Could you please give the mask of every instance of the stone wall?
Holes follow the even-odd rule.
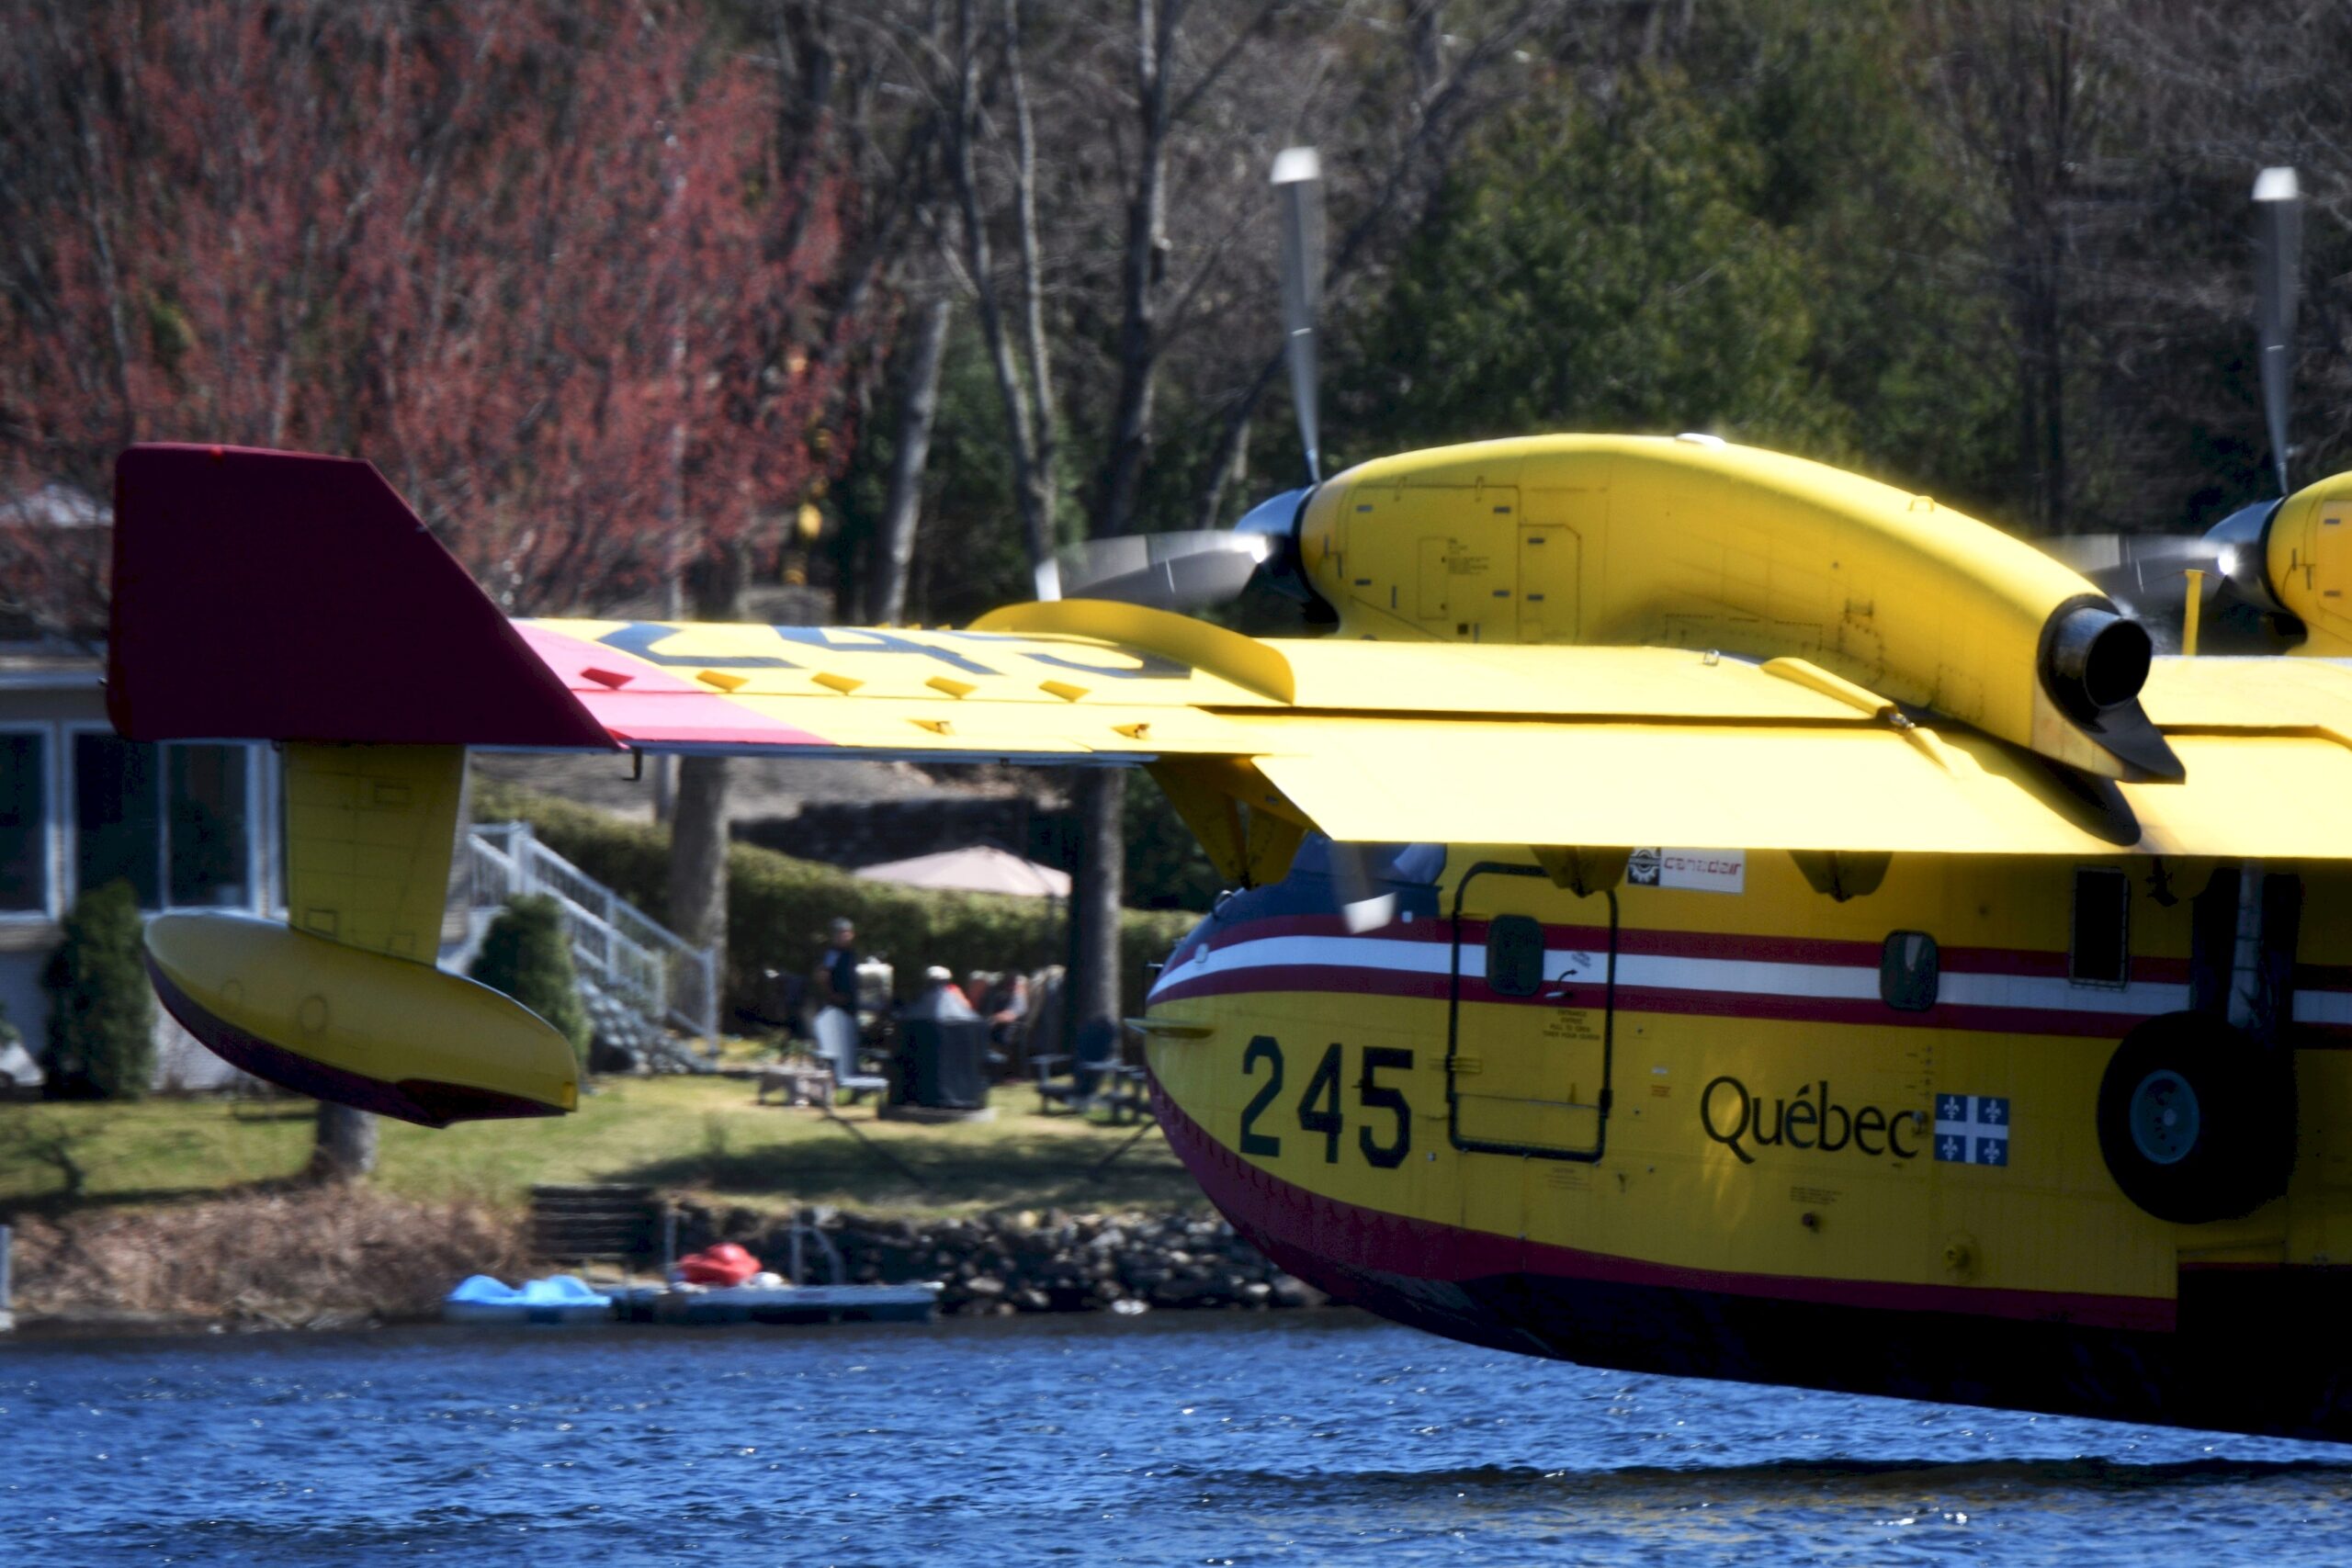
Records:
[[[1221,1219],[1138,1213],[1099,1214],[1024,1212],[919,1223],[815,1210],[811,1217],[842,1255],[847,1283],[942,1280],[941,1311],[969,1315],[1113,1310],[1306,1307],[1323,1303],[1319,1292],[1279,1269]],[[779,1272],[788,1265],[791,1223],[756,1211],[689,1205],[680,1208],[679,1246],[682,1253],[723,1241],[736,1241]],[[805,1247],[807,1282],[826,1282],[822,1253],[812,1242]]]

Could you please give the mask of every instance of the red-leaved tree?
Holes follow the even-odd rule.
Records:
[[[198,439],[355,452],[375,459],[501,599],[516,610],[584,606],[762,547],[847,447],[818,423],[834,409],[838,357],[812,350],[840,328],[821,309],[839,245],[840,175],[779,149],[774,84],[762,71],[709,50],[696,13],[674,5],[574,0],[420,7],[13,0],[24,47],[0,57],[0,495],[62,481],[103,496],[112,454],[131,439]],[[0,519],[0,561],[19,610],[49,628],[88,627],[100,604],[86,537]]]

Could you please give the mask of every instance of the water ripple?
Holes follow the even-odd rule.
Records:
[[[0,1483],[0,1539],[40,1539],[48,1561],[220,1563],[586,1560],[612,1563],[984,1562],[1393,1564],[1504,1561],[1781,1564],[2173,1562],[2262,1557],[2267,1568],[2336,1562],[2352,1505],[2352,1450],[1595,1371],[1457,1347],[1342,1314],[1307,1317],[1061,1320],[757,1335],[413,1333],[345,1338],[264,1338],[17,1348],[0,1352],[0,1412],[9,1416],[11,1466]]]

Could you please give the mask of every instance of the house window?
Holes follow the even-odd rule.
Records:
[[[40,732],[0,732],[0,913],[47,913],[49,907],[48,771],[46,736]]]
[[[240,907],[251,902],[251,870],[247,822],[249,750],[241,746],[175,745],[165,748],[164,806],[167,824],[165,864],[169,901],[173,906]]]
[[[247,817],[249,757],[246,747],[129,742],[107,734],[85,730],[73,736],[75,887],[89,890],[120,879],[131,885],[141,908],[244,906],[250,902],[251,855]]]
[[[124,741],[108,735],[85,732],[73,737],[76,890],[94,890],[121,879],[130,883],[142,909],[161,907],[160,793],[155,774],[156,746]]]
[[[2119,987],[2128,984],[2130,976],[2129,928],[2130,881],[2122,871],[2106,868],[2082,868],[2075,871],[2069,977],[2076,984]]]
[[[1541,987],[1544,979],[1544,935],[1541,923],[1527,916],[1503,915],[1490,921],[1487,945],[1487,976],[1490,988],[1498,995],[1509,997],[1532,997]]]

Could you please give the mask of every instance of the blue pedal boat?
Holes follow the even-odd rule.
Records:
[[[469,1277],[451,1291],[443,1302],[445,1322],[476,1325],[572,1325],[606,1322],[612,1318],[612,1298],[592,1289],[577,1277],[566,1274],[526,1281],[519,1287],[510,1287],[496,1279],[481,1275]]]

